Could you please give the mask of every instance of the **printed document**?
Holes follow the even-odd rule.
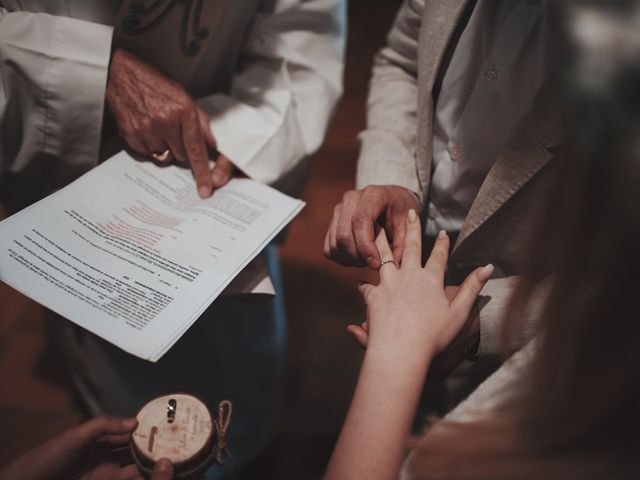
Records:
[[[0,223],[0,279],[41,304],[132,354],[156,362],[176,342],[221,293],[265,295],[273,293],[260,252],[303,208],[304,202],[294,199],[251,179],[235,178],[205,201],[199,198],[190,170],[174,166],[161,167],[149,162],[137,161],[125,152],[121,152],[92,170],[68,186]]]

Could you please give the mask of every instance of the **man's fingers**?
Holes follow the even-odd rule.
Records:
[[[354,212],[351,223],[358,256],[364,261],[370,269],[375,270],[379,269],[381,265],[381,253],[375,243],[375,223],[382,212],[384,206],[383,202],[376,197],[364,193],[360,198],[358,207]]]
[[[176,129],[171,129],[165,130],[165,139],[167,145],[171,152],[173,157],[178,161],[183,163],[187,163],[188,159],[186,151],[183,144],[180,127]]]
[[[461,318],[467,318],[475,301],[485,284],[492,274],[494,269],[493,265],[489,264],[481,268],[476,269],[466,278],[458,290],[451,302],[451,306]]]
[[[152,153],[149,147],[144,140],[136,136],[123,136],[123,138],[127,144],[130,149],[139,154],[146,156],[150,155]]]
[[[152,158],[160,162],[169,162],[171,155],[168,155],[165,157],[160,156],[167,150],[167,145],[165,141],[161,139],[154,135],[146,134],[144,137],[144,141]]]
[[[173,477],[173,465],[168,459],[164,458],[159,460],[156,464],[154,468],[151,476],[151,480],[171,480]]]
[[[447,264],[449,247],[449,238],[443,229],[439,234],[436,240],[433,248],[424,268],[430,270],[440,277],[444,278]]]
[[[197,186],[199,194],[201,198],[207,198],[211,196],[213,184],[209,166],[209,161],[197,113],[194,109],[192,112],[183,116],[182,123],[182,138],[188,161],[191,167]]]
[[[355,325],[350,325],[346,327],[348,332],[356,342],[361,348],[366,349],[368,344],[368,333],[362,327]]]
[[[406,233],[403,246],[402,247],[402,267],[419,268],[422,266],[422,235],[420,223],[416,212],[414,209],[410,209],[405,223],[406,227]]]
[[[343,195],[343,199],[337,220],[336,229],[336,238],[337,248],[343,256],[349,258],[351,264],[358,264],[358,252],[356,248],[356,243],[352,223],[353,216],[358,204],[360,196],[358,192],[350,191]]]
[[[217,159],[214,167],[212,176],[214,188],[219,188],[225,185],[230,179],[232,175],[234,168],[234,164],[224,155],[220,154]]]
[[[349,255],[340,248],[337,238],[338,223],[342,213],[342,204],[339,204],[334,207],[334,213],[328,230],[325,239],[325,245],[323,251],[326,257],[338,263],[347,266],[358,265],[357,259]]]

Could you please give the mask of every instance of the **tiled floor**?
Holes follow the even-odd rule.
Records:
[[[281,431],[274,445],[261,460],[240,474],[241,479],[318,479],[325,466],[350,398],[357,374],[361,352],[345,334],[345,325],[360,318],[364,312],[354,284],[367,273],[329,263],[322,255],[322,242],[333,208],[345,190],[352,188],[357,154],[356,134],[364,127],[364,105],[372,55],[382,43],[398,4],[397,0],[352,0],[349,8],[350,23],[345,93],[323,149],[313,158],[312,177],[303,197],[308,205],[291,227],[287,244],[282,250],[283,267],[289,323],[289,388],[287,413],[283,421]],[[46,326],[41,307],[0,282],[0,466],[25,450],[84,418],[84,413],[77,400],[55,354],[47,344]]]

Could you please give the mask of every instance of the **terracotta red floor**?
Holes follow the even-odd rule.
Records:
[[[289,326],[289,387],[287,413],[282,422],[281,431],[272,448],[260,460],[239,474],[241,479],[319,479],[329,456],[351,396],[362,353],[345,334],[346,324],[362,319],[363,310],[355,285],[367,273],[354,269],[347,269],[331,263],[322,256],[322,242],[334,207],[345,190],[352,188],[357,154],[356,134],[364,127],[364,105],[372,56],[382,43],[399,1],[352,0],[349,9],[349,43],[345,81],[345,93],[324,146],[314,158],[310,182],[303,195],[308,205],[292,225],[282,256]],[[0,467],[23,451],[86,418],[56,357],[46,343],[46,327],[41,307],[0,282]]]

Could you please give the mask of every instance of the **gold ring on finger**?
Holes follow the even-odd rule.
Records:
[[[151,156],[156,160],[160,162],[164,162],[168,160],[171,154],[171,150],[167,148],[164,152],[160,153],[152,153]]]
[[[393,264],[397,269],[397,265],[395,261],[393,260],[386,260],[382,262],[378,270],[379,271],[381,270],[384,265],[389,264]]]

